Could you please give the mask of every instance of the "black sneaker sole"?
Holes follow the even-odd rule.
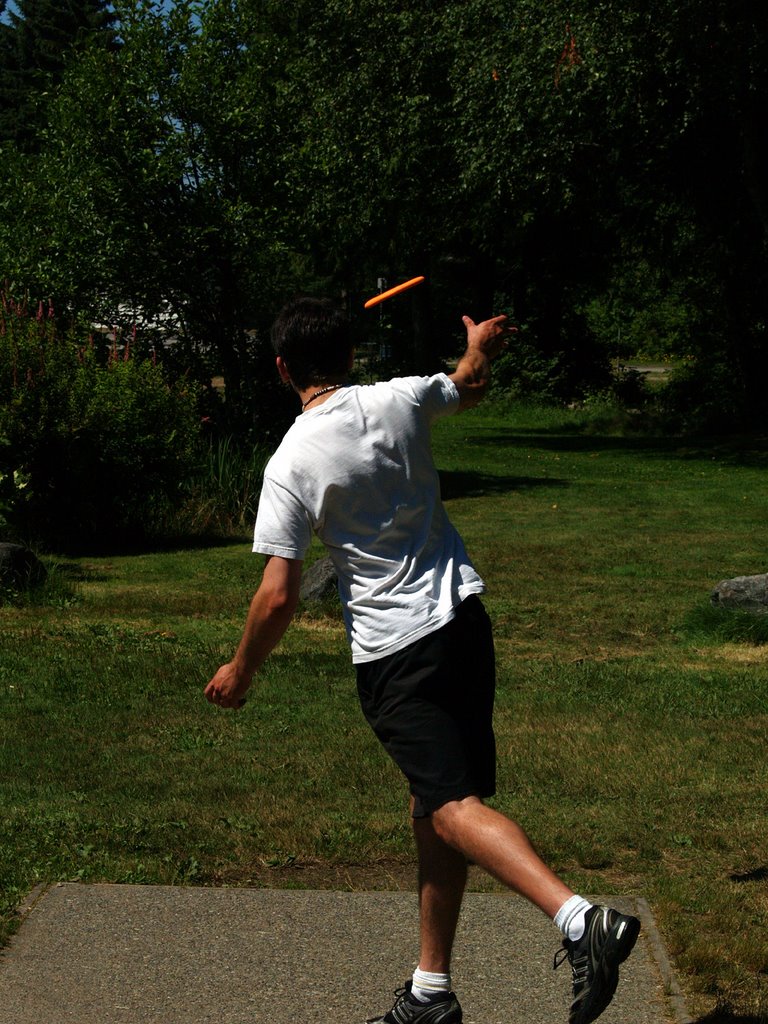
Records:
[[[415,1004],[406,998],[398,1000],[392,1010],[380,1017],[368,1019],[364,1024],[462,1024],[462,1009],[455,995],[451,994],[450,998],[427,1004]]]
[[[616,923],[606,938],[599,962],[592,981],[588,995],[581,1005],[577,1014],[569,1024],[590,1024],[600,1016],[610,1003],[616,990],[619,977],[618,967],[628,958],[636,943],[640,930],[640,920],[630,916],[623,916]]]

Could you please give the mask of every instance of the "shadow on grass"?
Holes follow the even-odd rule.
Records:
[[[746,643],[758,646],[768,643],[768,614],[754,614],[736,609],[722,608],[708,604],[691,609],[682,622],[678,631],[683,636],[692,641],[703,643]]]
[[[62,546],[60,565],[67,565],[67,559],[88,558],[101,558],[155,554],[171,554],[184,551],[193,551],[244,545],[251,543],[251,534],[245,534],[232,536],[208,535],[174,536],[162,538],[134,538],[111,541],[107,539],[89,542],[83,541]],[[56,555],[44,553],[40,557],[56,560]],[[96,577],[88,576],[89,580]]]
[[[449,471],[439,470],[441,494],[444,501],[462,497],[479,497],[494,494],[504,494],[544,486],[549,487],[568,487],[568,482],[563,479],[514,476],[506,475],[495,475],[474,471]]]
[[[537,447],[556,452],[606,451],[611,452],[637,452],[653,456],[677,457],[682,460],[717,460],[728,464],[754,468],[768,467],[768,439],[749,437],[697,437],[669,436],[663,437],[646,435],[618,436],[557,428],[528,428],[515,426],[505,429],[496,428],[467,438],[466,445],[473,446]]]
[[[749,871],[734,873],[729,876],[730,880],[737,883],[760,882],[768,879],[768,867],[764,866]]]
[[[674,453],[684,444],[679,438],[629,437],[595,434],[558,432],[545,430],[518,428],[511,428],[507,430],[495,430],[493,434],[479,434],[467,439],[467,445],[486,446],[519,446],[530,447],[532,443],[539,447],[554,451],[577,452],[587,450],[631,451],[670,453]]]
[[[55,572],[59,574],[63,579],[70,583],[97,582],[105,581],[109,578],[107,574],[98,570],[94,567],[89,567],[85,566],[81,563],[67,560],[57,560],[54,566]]]

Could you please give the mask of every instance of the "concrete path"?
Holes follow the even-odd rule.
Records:
[[[65,883],[30,897],[20,929],[0,956],[0,1024],[326,1024],[330,1021],[355,1024],[392,1006],[394,991],[410,974],[414,965],[417,912],[415,893],[403,893],[192,888]],[[503,894],[469,893],[466,898],[453,969],[454,986],[463,1005],[465,1024],[566,1024],[570,999],[570,969],[567,962],[555,973],[551,965],[560,940],[551,922],[521,899]],[[634,953],[622,969],[618,992],[600,1024],[683,1024],[688,1018],[651,917],[643,901],[613,901],[615,906],[641,915],[644,927]]]

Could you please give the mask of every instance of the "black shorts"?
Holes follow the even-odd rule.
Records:
[[[480,599],[473,595],[459,605],[454,618],[443,627],[390,656],[357,665],[357,685],[362,709],[374,732],[408,780],[414,800],[413,817],[426,817],[445,803],[472,795],[487,797],[495,792],[496,751],[492,722],[495,687],[495,663],[491,624]]]

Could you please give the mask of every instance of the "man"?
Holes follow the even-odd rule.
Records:
[[[489,385],[491,360],[506,347],[506,317],[498,316],[477,324],[466,316],[467,347],[453,374],[396,379],[367,386],[348,385],[353,356],[349,326],[344,315],[326,300],[300,299],[286,307],[277,318],[272,337],[279,376],[297,392],[302,410],[266,469],[255,530],[254,550],[267,556],[262,582],[252,601],[241,642],[232,661],[221,667],[205,689],[207,700],[226,708],[239,708],[256,672],[288,627],[297,605],[303,560],[313,533],[323,541],[335,565],[363,712],[380,740],[408,779],[419,868],[420,960],[412,979],[397,994],[393,1009],[374,1020],[383,1024],[461,1024],[462,1010],[451,989],[450,960],[469,863],[474,862],[547,913],[563,933],[563,955],[572,965],[574,997],[569,1024],[589,1024],[608,1006],[617,985],[619,966],[631,952],[640,929],[637,919],[589,903],[571,891],[539,858],[521,827],[483,802],[495,791],[495,747],[491,720],[495,685],[493,643],[489,621],[478,596],[485,588],[444,510],[430,448],[430,426],[438,418],[477,405]]]

